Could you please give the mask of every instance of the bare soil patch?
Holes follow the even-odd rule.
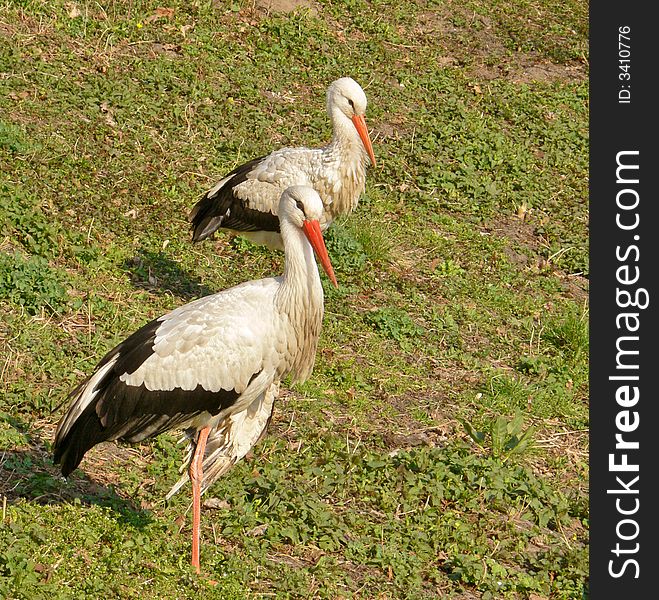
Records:
[[[580,274],[570,274],[554,267],[543,255],[541,251],[547,247],[542,237],[537,232],[537,225],[532,218],[522,218],[512,215],[502,215],[483,227],[483,232],[491,235],[495,235],[507,241],[504,251],[508,259],[520,270],[529,269],[538,271],[550,269],[552,274],[559,279],[566,295],[580,302],[584,302],[588,299],[589,287],[589,280]]]
[[[565,64],[554,63],[534,52],[513,51],[507,48],[499,35],[498,26],[485,16],[470,13],[464,8],[452,3],[440,9],[423,11],[418,18],[415,29],[411,32],[413,39],[417,36],[427,41],[430,37],[446,51],[446,56],[440,58],[447,66],[460,65],[463,61],[468,60],[468,69],[471,75],[485,81],[504,79],[517,83],[585,81],[588,76],[586,64],[576,61]],[[459,27],[454,24],[456,14],[466,23]]]
[[[305,9],[309,10],[311,14],[316,15],[318,10],[315,4],[312,0],[255,0],[255,7],[267,14],[276,13],[291,13],[301,9]]]

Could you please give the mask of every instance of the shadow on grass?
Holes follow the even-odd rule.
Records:
[[[45,505],[51,505],[71,503],[77,499],[81,504],[89,506],[94,505],[110,508],[116,514],[119,521],[141,529],[153,521],[150,514],[130,501],[117,495],[112,488],[99,484],[88,477],[71,476],[66,480],[58,474],[57,468],[49,459],[45,459],[39,450],[17,450],[0,453],[0,496],[5,496],[10,503],[20,498]]]
[[[77,471],[66,479],[60,475],[59,467],[53,464],[51,455],[42,440],[30,434],[28,426],[15,418],[5,416],[4,420],[26,436],[28,448],[0,451],[0,497],[4,495],[10,503],[21,498],[31,502],[47,505],[67,504],[77,501],[86,506],[96,505],[109,508],[116,514],[118,521],[141,529],[153,521],[152,516],[132,501],[118,495],[113,488],[99,483],[86,475],[80,476]]]
[[[134,286],[160,294],[171,293],[190,300],[209,295],[217,291],[202,284],[198,277],[185,270],[175,261],[169,258],[162,252],[153,252],[142,247],[138,250],[133,258],[124,262],[123,267],[130,275]]]

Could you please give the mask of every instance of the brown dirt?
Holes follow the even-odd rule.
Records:
[[[536,231],[538,223],[526,214],[520,215],[503,215],[493,220],[483,227],[482,232],[505,239],[507,243],[504,251],[508,259],[521,270],[526,269],[534,271],[547,271],[559,279],[565,295],[579,302],[584,302],[588,300],[589,286],[588,279],[580,275],[568,274],[559,269],[555,269],[542,254],[542,250],[547,247],[543,239]]]
[[[484,81],[499,79],[506,79],[516,83],[575,81],[585,81],[588,76],[586,66],[580,62],[565,64],[552,63],[536,53],[512,52],[507,49],[497,34],[496,24],[486,17],[467,12],[464,8],[454,3],[450,3],[445,7],[422,12],[418,18],[415,30],[411,32],[411,40],[417,35],[423,39],[432,38],[445,50],[445,56],[437,58],[447,66],[461,64],[457,57],[469,55],[471,75]],[[467,21],[467,27],[456,27],[452,22],[452,18],[456,13]]]
[[[300,9],[305,9],[310,10],[311,14],[316,15],[318,11],[317,7],[312,0],[255,0],[255,7],[267,14],[276,13],[283,13],[288,14]]]

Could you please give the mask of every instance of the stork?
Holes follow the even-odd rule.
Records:
[[[200,573],[200,494],[247,453],[265,432],[282,379],[291,373],[294,381],[304,381],[311,374],[323,316],[323,290],[313,251],[334,285],[338,287],[320,228],[323,206],[318,194],[310,187],[292,186],[283,191],[278,208],[285,254],[283,275],[244,283],[187,304],[143,326],[103,357],[91,375],[71,392],[69,408],[58,423],[53,448],[55,464],[60,464],[63,476],[68,476],[80,463],[87,450],[106,440],[137,442],[175,428],[184,430],[188,439],[187,472],[171,490],[168,498],[190,479],[193,499],[192,566]]]
[[[332,122],[333,134],[331,142],[322,148],[288,147],[277,150],[266,156],[257,158],[239,166],[224,177],[197,202],[190,214],[194,242],[202,241],[222,227],[239,233],[254,242],[281,249],[282,245],[277,208],[280,195],[287,186],[298,184],[308,185],[317,191],[323,201],[323,212],[320,219],[321,230],[325,231],[334,219],[341,215],[348,215],[356,208],[359,198],[365,187],[366,168],[369,162],[374,166],[376,162],[364,115],[367,107],[367,98],[362,88],[352,78],[344,77],[332,82],[327,91],[327,112]]]

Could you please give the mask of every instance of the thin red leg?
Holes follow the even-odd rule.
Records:
[[[206,427],[200,430],[196,446],[189,468],[189,475],[192,485],[193,507],[192,542],[192,565],[198,574],[200,573],[200,507],[201,485],[203,478],[203,461],[207,439],[210,431],[210,427]]]

